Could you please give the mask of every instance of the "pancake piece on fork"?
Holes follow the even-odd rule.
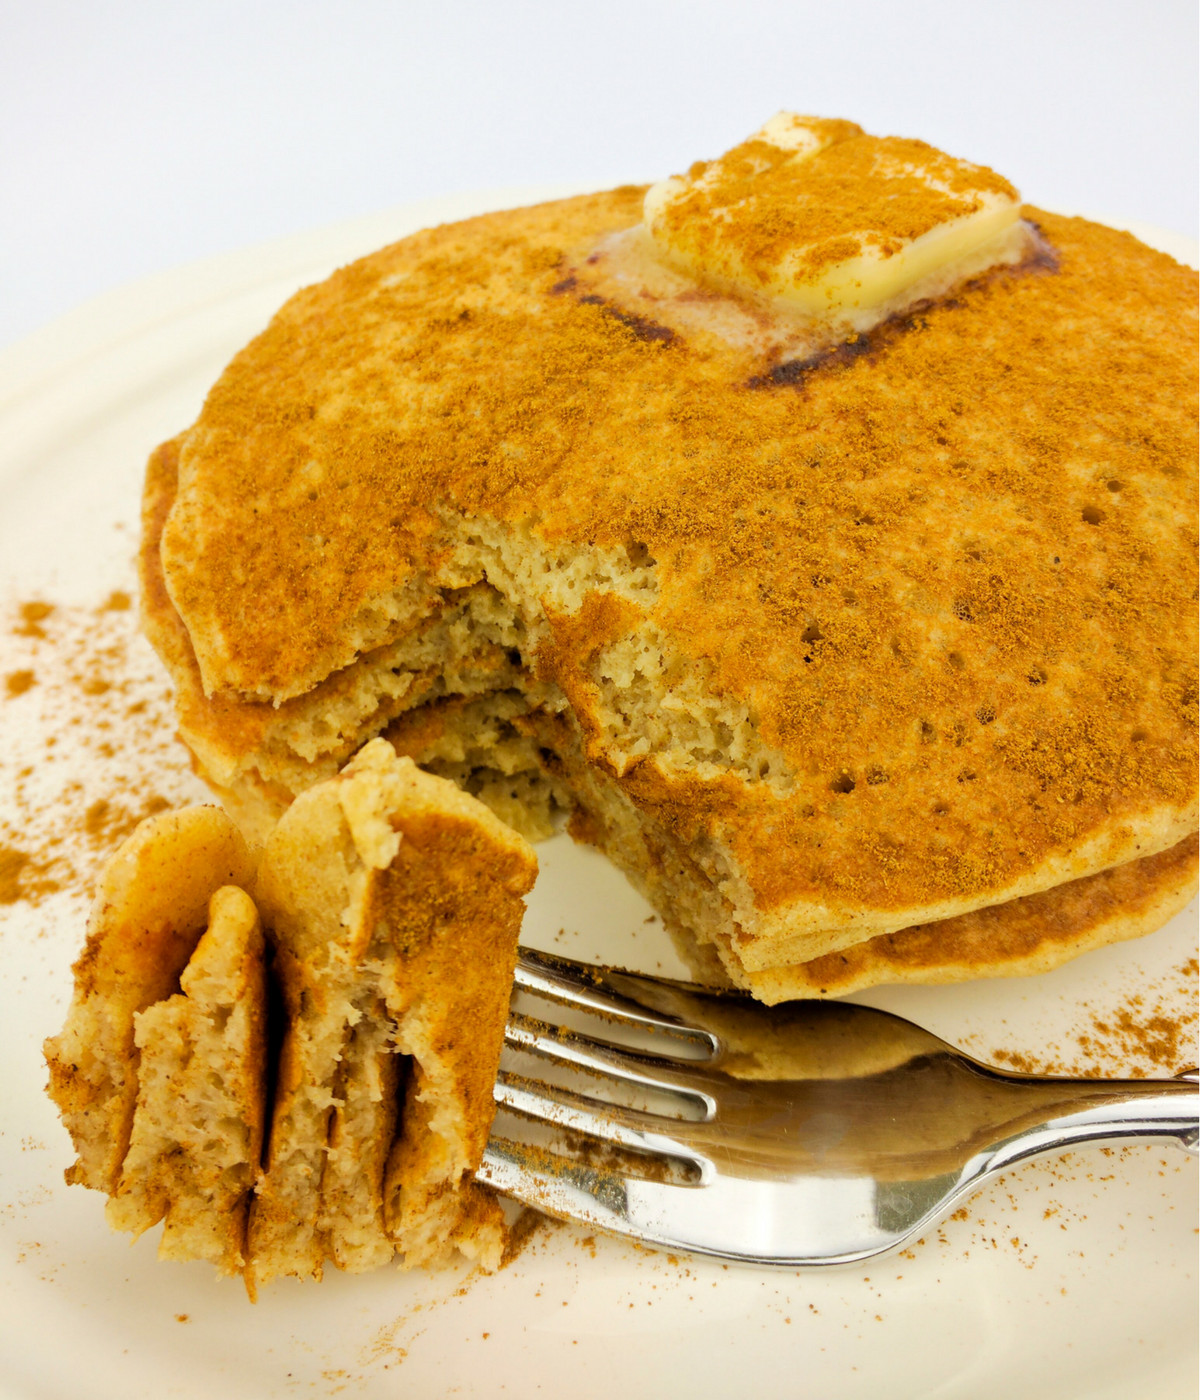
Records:
[[[375,1267],[400,1251],[406,1266],[437,1263],[456,1250],[490,1268],[498,1265],[506,1233],[497,1203],[469,1178],[481,1159],[493,1115],[492,1090],[503,1044],[523,903],[537,870],[529,845],[475,799],[398,757],[385,740],[369,743],[341,775],[306,792],[291,806],[266,844],[258,884],[258,901],[272,936],[287,1012],[266,1169],[250,1214],[249,1254],[252,1286],[281,1274],[318,1278],[327,1259],[350,1272]]]
[[[242,1273],[252,1298],[261,1282],[283,1274],[320,1278],[326,1260],[353,1272],[384,1264],[399,1250],[405,1267],[439,1264],[458,1251],[487,1269],[498,1266],[507,1234],[496,1200],[472,1182],[489,1133],[525,894],[536,876],[536,860],[526,842],[481,803],[375,740],[340,775],[311,789],[288,810],[262,853],[258,874],[243,840],[225,813],[204,806],[149,819],[106,866],[65,1030],[45,1044],[52,1092],[80,1155],[66,1179],[108,1192],[108,1223],[137,1234],[164,1220],[160,1257],[209,1259],[224,1273]],[[280,1033],[268,1036],[267,941],[285,1002]],[[232,881],[255,887],[257,903]]]
[[[84,952],[75,965],[75,989],[65,1028],[45,1044],[51,1091],[79,1155],[66,1180],[109,1193],[108,1223],[138,1235],[165,1218],[160,1258],[208,1258],[225,1274],[243,1270],[247,1205],[259,1174],[266,1091],[266,983],[261,926],[251,899],[239,886],[252,884],[255,865],[243,839],[226,814],[213,807],[194,807],[149,818],[123,843],[102,873]]]
[[[138,1016],[174,996],[209,923],[211,899],[225,886],[250,886],[255,866],[241,833],[218,808],[201,806],[147,818],[121,846],[102,872],[84,950],[74,967],[74,993],[63,1032],[45,1042],[51,1093],[72,1138],[79,1159],[67,1172],[67,1180],[113,1194],[117,1190],[133,1130],[139,1083]]]
[[[267,1084],[267,983],[261,923],[252,900],[242,889],[225,885],[210,899],[209,923],[180,978],[181,991],[135,1016],[138,1092],[129,1145],[115,1191],[105,1210],[110,1225],[138,1235],[163,1220],[160,1258],[207,1259],[223,1274],[241,1274],[246,1266],[245,1241],[248,1207],[261,1167]]]

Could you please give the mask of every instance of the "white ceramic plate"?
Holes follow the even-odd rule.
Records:
[[[556,1226],[497,1276],[331,1273],[321,1285],[274,1284],[252,1308],[235,1282],[217,1280],[205,1266],[157,1262],[152,1236],[133,1245],[107,1230],[99,1196],[61,1183],[72,1152],[43,1090],[42,1038],[60,1027],[82,929],[79,901],[62,894],[35,910],[20,902],[1,909],[0,958],[0,1395],[7,1397],[121,1397],[413,1396],[570,1394],[574,1400],[676,1396],[818,1397],[822,1400],[1156,1395],[1161,1400],[1194,1396],[1197,1302],[1195,1164],[1173,1149],[1134,1148],[1028,1165],[982,1193],[919,1247],[868,1266],[803,1274],[671,1259]],[[190,422],[222,365],[292,290],[370,248],[430,223],[569,191],[534,190],[438,201],[187,267],[104,296],[0,355],[0,604],[7,647],[13,603],[38,595],[83,606],[128,583],[142,462],[151,446]],[[1133,990],[1166,987],[1195,949],[1195,906],[1150,939],[1101,951],[1037,980],[877,992],[863,999],[897,1010],[985,1055],[997,1049],[1051,1056],[1104,1016],[1113,1021]],[[531,944],[652,970],[683,971],[645,908],[601,858],[560,838],[546,845],[524,938]],[[0,747],[36,754],[43,739],[34,707],[0,701]],[[1194,262],[1195,244],[1141,228],[1142,237]],[[187,792],[181,756],[171,791]]]

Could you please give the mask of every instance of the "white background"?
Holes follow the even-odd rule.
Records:
[[[1193,0],[703,0],[339,0],[111,0],[0,0],[0,346],[9,343],[86,299],[139,276],[232,248],[446,193],[551,182],[615,183],[653,179],[729,147],[779,108],[855,118],[871,131],[918,136],[1002,171],[1033,201],[1196,233],[1196,7]]]

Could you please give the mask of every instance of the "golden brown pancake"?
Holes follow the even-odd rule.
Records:
[[[524,896],[535,880],[536,861],[528,845],[475,799],[421,770],[380,740],[369,743],[338,778],[314,787],[291,806],[265,846],[257,896],[274,943],[288,1018],[281,1054],[266,1168],[251,1210],[248,1254],[251,1285],[282,1275],[320,1277],[326,1259],[351,1272],[369,1269],[401,1252],[405,1266],[437,1263],[456,1249],[495,1268],[505,1234],[497,1204],[470,1180],[484,1150],[493,1114],[493,1088],[503,1041]]]
[[[1154,932],[1195,895],[1197,879],[1196,834],[1165,851],[1045,891],[932,924],[916,926],[873,938],[809,962],[787,965],[746,976],[742,984],[769,1005],[793,998],[839,996],[874,985],[901,983],[945,983],[981,977],[1026,975],[1048,970],[1092,948]],[[605,851],[662,913],[666,927],[696,979],[718,987],[734,981],[712,947],[697,942],[693,931],[711,911],[687,898],[698,884],[674,864],[662,832],[642,818],[584,760],[562,724],[526,721],[542,745],[552,745],[561,756],[560,776],[577,800],[570,827],[572,835]],[[436,727],[428,723],[421,728],[436,735]]]
[[[778,991],[783,970],[905,928],[935,925],[1071,883],[1175,847],[1195,830],[1195,275],[1123,233],[1029,209],[1037,255],[973,280],[831,355],[780,363],[702,329],[672,330],[634,290],[626,303],[593,292],[596,249],[639,220],[642,189],[624,189],[426,231],[354,264],[294,298],[216,383],[196,424],[151,460],[143,562],[147,625],[177,684],[181,732],[213,787],[262,827],[372,736],[454,696],[513,712],[495,721],[514,762],[569,788],[595,820],[603,844],[737,984]],[[977,939],[972,956],[981,972],[1008,960]]]

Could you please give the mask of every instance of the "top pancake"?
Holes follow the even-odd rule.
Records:
[[[532,563],[518,590],[536,626],[534,666],[567,694],[597,761],[641,808],[715,868],[741,927],[780,914],[763,965],[823,951],[808,935],[837,926],[840,942],[1020,896],[1169,846],[1194,827],[1195,275],[1123,233],[1033,211],[1053,255],[995,273],[821,361],[782,368],[704,332],[664,332],[648,304],[619,306],[591,295],[573,274],[601,238],[638,222],[642,189],[624,189],[424,231],[297,295],[222,376],[181,446],[179,488],[162,536],[162,569],[211,697],[273,703],[299,694],[415,625],[445,588],[472,583],[483,567],[457,546],[482,523],[516,543]],[[715,743],[629,744],[621,719],[673,714],[661,699],[695,695],[716,699]],[[661,660],[653,693],[642,701],[615,661],[641,650]]]

